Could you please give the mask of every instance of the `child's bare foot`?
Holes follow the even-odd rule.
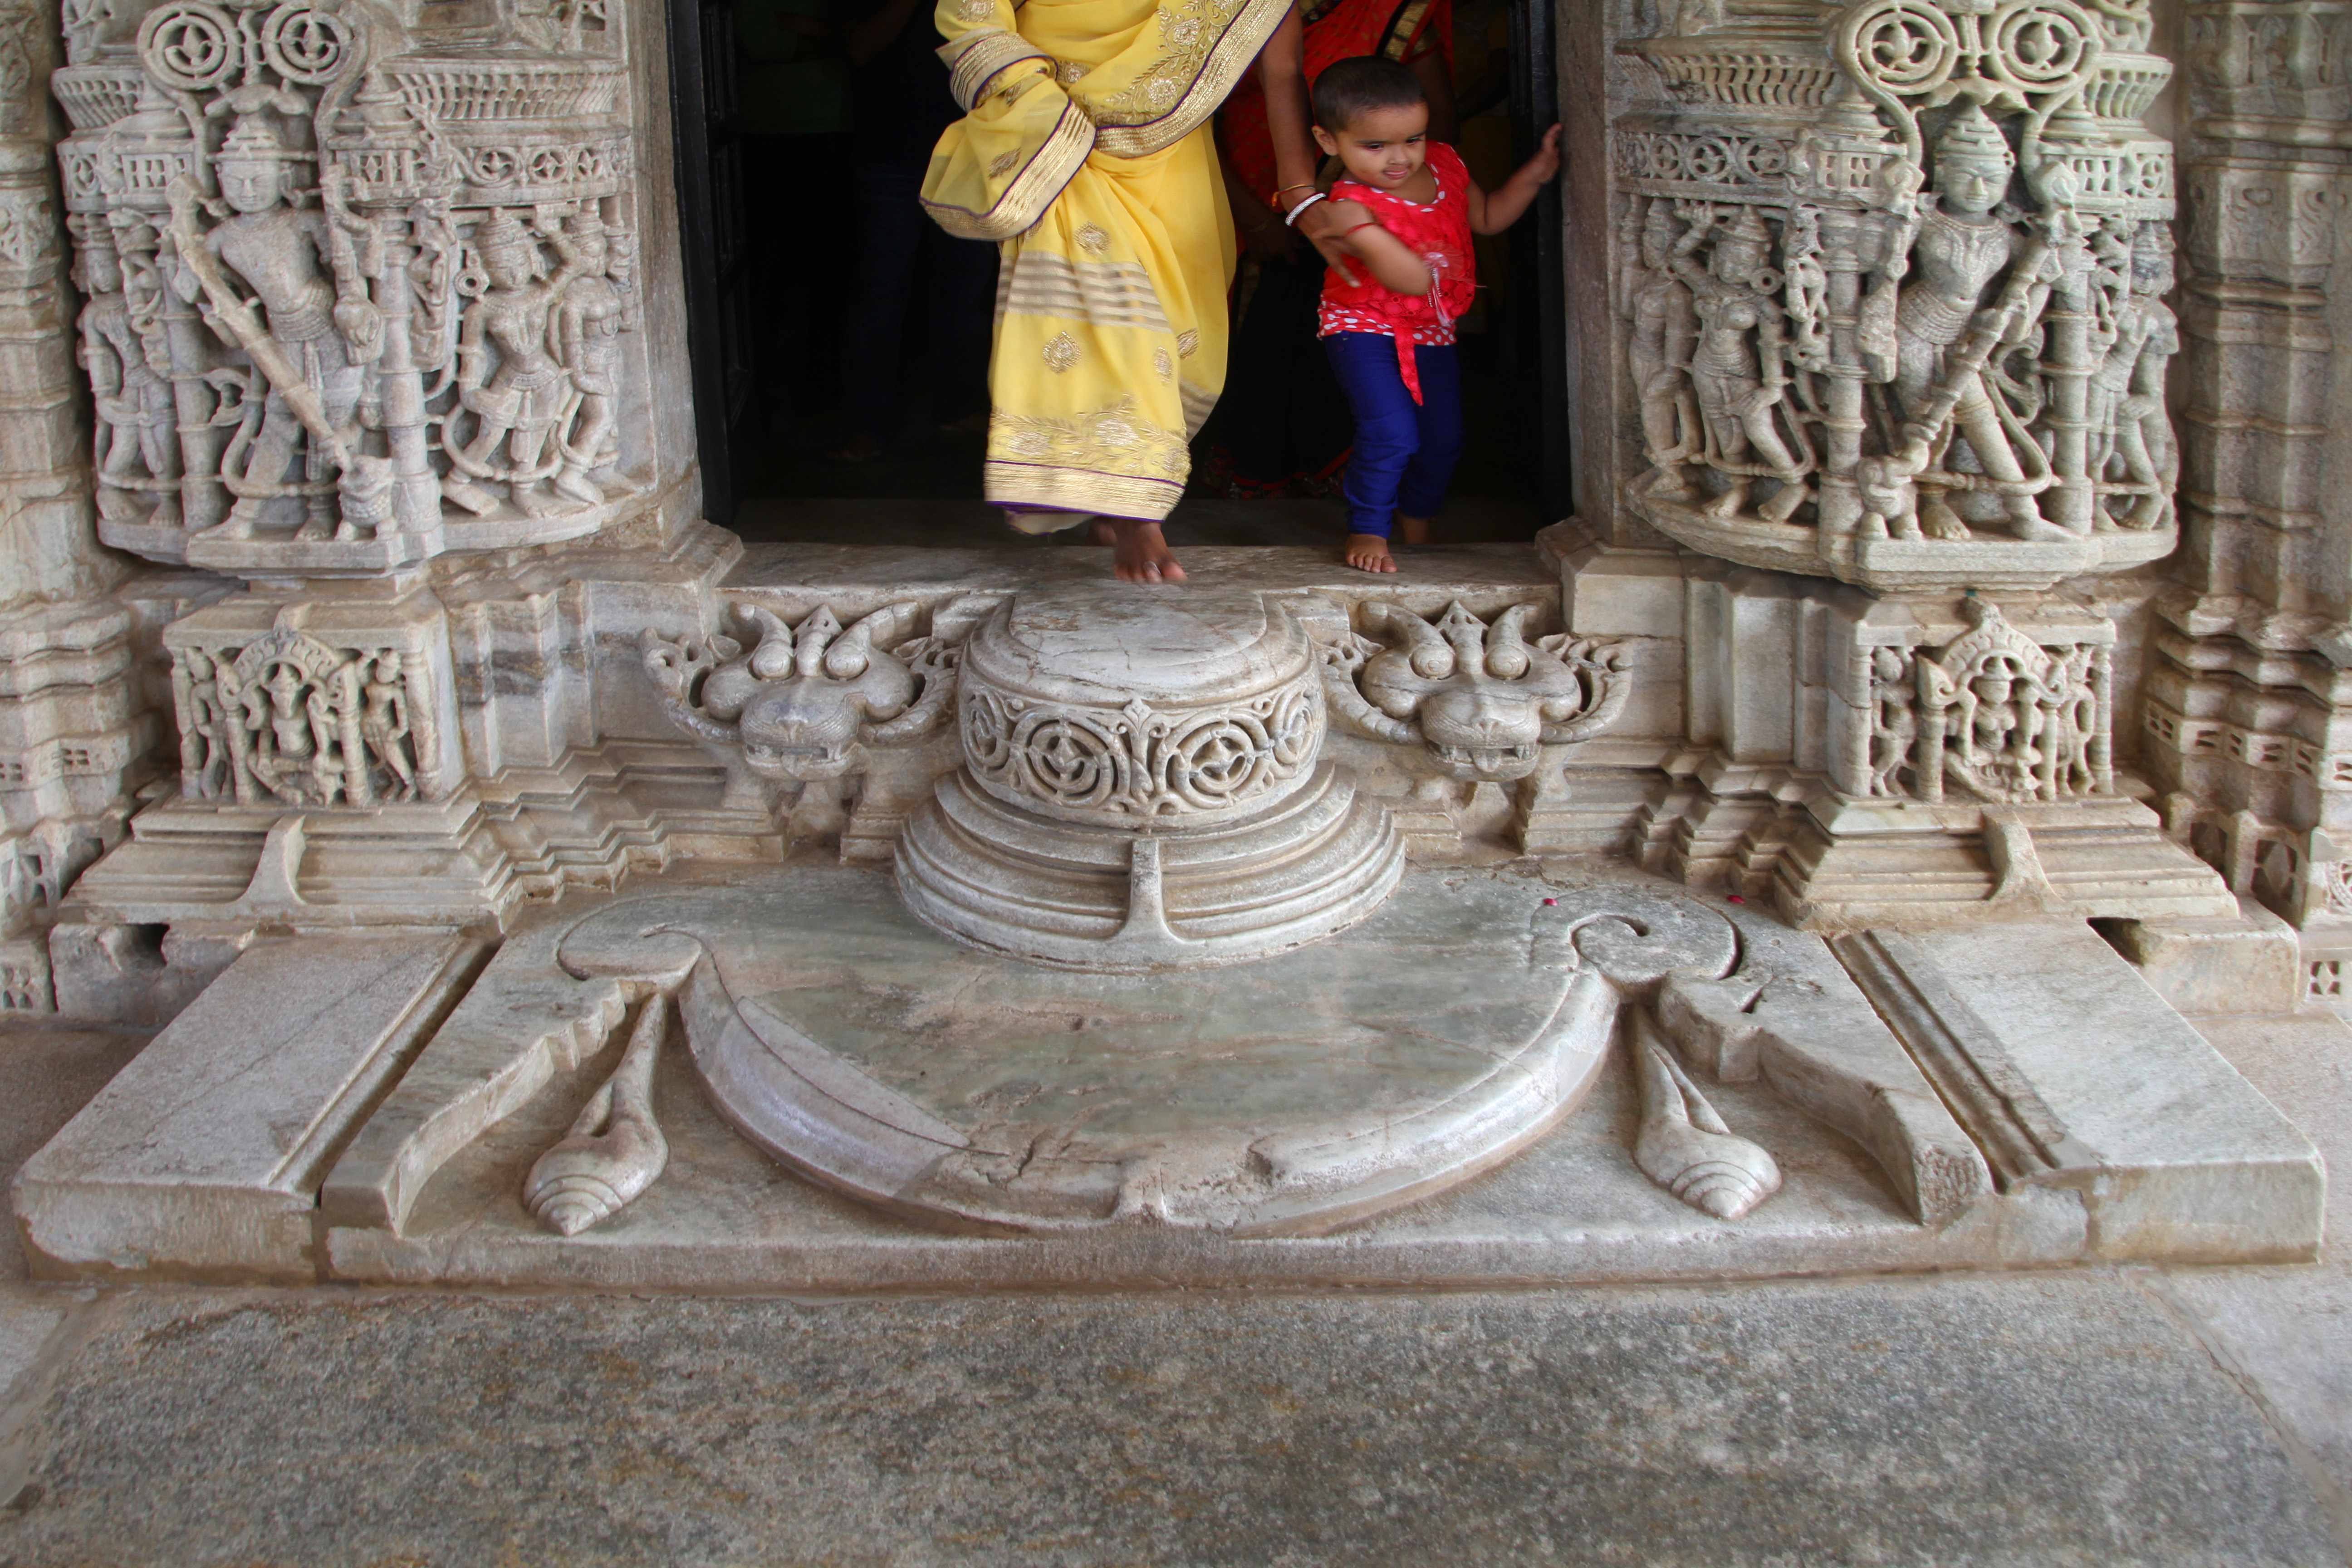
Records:
[[[1388,540],[1383,536],[1366,533],[1350,533],[1348,538],[1344,558],[1348,564],[1358,569],[1374,573],[1394,573],[1398,568],[1390,552]]]
[[[1432,523],[1430,519],[1408,516],[1400,512],[1394,518],[1400,542],[1408,545],[1424,545],[1429,542]]]
[[[1119,580],[1150,584],[1184,581],[1186,574],[1165,542],[1160,522],[1121,519],[1115,520],[1116,551],[1113,571]]]

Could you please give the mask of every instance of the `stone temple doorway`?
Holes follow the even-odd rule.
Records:
[[[980,497],[993,247],[950,239],[920,216],[913,197],[930,143],[955,112],[922,0],[676,0],[667,11],[677,187],[706,515],[755,540],[851,542],[998,542],[1003,531]],[[1320,269],[1275,255],[1274,243],[1244,244],[1232,293],[1234,356],[1223,404],[1192,444],[1192,479],[1171,537],[1200,543],[1338,543],[1339,473],[1350,431],[1345,406],[1313,343],[1310,299]],[[1470,441],[1437,536],[1442,542],[1520,542],[1570,510],[1560,192],[1555,187],[1515,230],[1480,244],[1481,299],[1463,328]],[[1433,123],[1490,188],[1501,183],[1558,115],[1553,10],[1531,0],[1401,5],[1414,51],[1443,55],[1450,104],[1433,87]]]

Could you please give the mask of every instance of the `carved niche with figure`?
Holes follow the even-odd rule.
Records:
[[[2145,0],[1870,0],[1849,6],[1734,4],[1675,9],[1660,35],[1624,46],[1654,70],[1654,101],[1619,121],[1618,334],[1643,457],[1622,499],[1678,542],[1752,565],[1836,576],[1874,587],[2044,586],[2068,574],[2160,558],[2178,536],[2169,499],[2179,463],[2164,403],[2164,374],[2179,342],[2171,310],[2172,153],[2138,123],[2171,69],[2146,49],[2151,23]]]
[[[68,64],[51,81],[75,131],[58,148],[81,291],[80,353],[94,394],[101,537],[150,558],[242,572],[293,569],[334,575],[394,570],[448,550],[547,543],[591,532],[644,499],[651,459],[620,412],[646,399],[635,265],[635,207],[620,13],[586,0],[485,20],[472,3],[425,7],[421,16],[367,0],[68,0]]]

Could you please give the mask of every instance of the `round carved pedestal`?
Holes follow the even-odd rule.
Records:
[[[1318,760],[1326,718],[1311,642],[1287,613],[1251,592],[1186,590],[1113,593],[1089,588],[1019,594],[971,637],[957,699],[965,763],[909,822],[896,860],[900,895],[919,919],[956,939],[1034,963],[1133,973],[1251,960],[1323,938],[1368,916],[1391,894],[1402,869],[1402,848],[1389,813]]]

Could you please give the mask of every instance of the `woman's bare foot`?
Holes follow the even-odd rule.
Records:
[[[1358,569],[1374,573],[1394,573],[1398,568],[1390,552],[1388,540],[1383,536],[1366,533],[1350,533],[1348,538],[1344,557],[1348,564]]]
[[[1410,517],[1401,512],[1396,515],[1395,521],[1400,542],[1409,545],[1426,545],[1430,541],[1432,521],[1427,518]]]
[[[1121,519],[1115,521],[1115,576],[1123,581],[1150,584],[1184,581],[1186,574],[1167,546],[1160,522]]]
[[[1087,518],[1055,531],[1047,536],[1055,545],[1078,547],[1096,546],[1108,548],[1116,546],[1116,530],[1109,520],[1099,518]]]
[[[869,435],[859,433],[852,436],[847,441],[828,450],[826,456],[830,461],[847,464],[860,464],[872,461],[881,457],[885,451],[882,445]]]

